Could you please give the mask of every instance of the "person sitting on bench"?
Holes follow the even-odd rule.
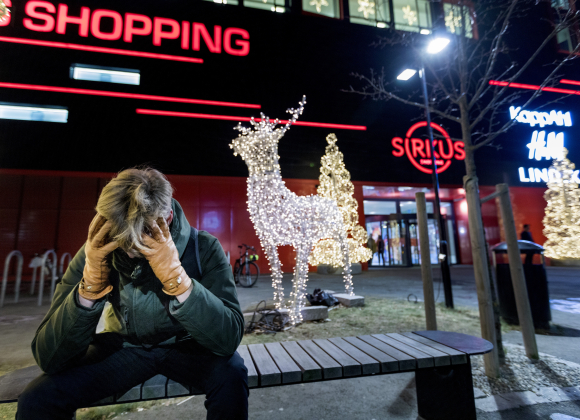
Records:
[[[44,373],[29,384],[18,400],[17,419],[72,419],[77,408],[86,407],[112,395],[118,395],[158,374],[206,393],[207,419],[248,419],[248,397],[247,370],[237,350],[243,335],[244,320],[238,301],[231,267],[217,238],[190,226],[179,203],[172,197],[173,189],[163,173],[149,168],[133,168],[121,172],[105,186],[98,200],[97,214],[91,222],[87,241],[77,253],[57,287],[50,309],[36,333],[32,346],[34,357]],[[95,334],[103,310],[106,323],[103,333]]]

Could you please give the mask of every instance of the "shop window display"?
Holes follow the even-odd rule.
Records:
[[[302,0],[302,9],[303,11],[333,18],[340,18],[340,8],[338,0]]]
[[[389,2],[385,0],[349,0],[349,6],[350,22],[353,23],[374,26],[385,28],[389,26],[388,24],[391,20],[389,6]]]
[[[393,5],[395,29],[399,30],[417,32],[425,34],[429,34],[432,26],[431,11],[429,1],[423,0],[393,0]]]

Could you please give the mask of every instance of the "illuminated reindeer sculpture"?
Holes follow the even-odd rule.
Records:
[[[293,325],[302,321],[301,310],[304,306],[305,292],[308,274],[308,259],[315,243],[324,238],[332,238],[342,245],[344,259],[344,280],[347,293],[353,295],[351,268],[342,215],[335,201],[315,195],[305,196],[298,196],[287,188],[281,176],[278,152],[278,142],[302,113],[306,102],[304,97],[297,109],[287,109],[292,118],[283,127],[275,128],[279,120],[272,121],[262,113],[259,120],[251,119],[252,127],[246,128],[239,124],[236,128],[241,134],[230,144],[235,156],[239,154],[248,166],[249,174],[247,182],[248,208],[250,216],[270,263],[275,305],[279,310],[284,304],[284,295],[281,266],[277,249],[277,245],[292,245],[296,251],[296,262],[291,295],[290,318]]]

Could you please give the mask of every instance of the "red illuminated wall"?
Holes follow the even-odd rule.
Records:
[[[0,193],[3,198],[0,202],[0,257],[4,257],[15,248],[23,253],[25,261],[24,276],[30,275],[31,271],[27,266],[35,253],[41,253],[48,249],[55,249],[59,257],[66,252],[74,254],[85,241],[89,224],[95,213],[94,208],[101,190],[113,174],[78,173],[46,171],[0,170]],[[226,252],[230,251],[232,264],[239,254],[237,245],[244,243],[255,246],[260,256],[258,263],[262,272],[269,272],[267,260],[260,246],[246,208],[246,178],[189,176],[167,176],[175,189],[175,198],[180,202],[188,219],[191,224],[216,236],[220,241]],[[317,180],[286,180],[287,187],[299,195],[316,194]],[[295,254],[290,245],[279,249],[284,272],[293,271]],[[362,186],[356,189],[362,198]]]
[[[113,174],[105,173],[82,173],[47,171],[5,170],[0,171],[0,258],[4,258],[13,249],[21,250],[25,259],[25,276],[31,273],[27,267],[34,253],[41,253],[47,249],[55,249],[59,257],[65,252],[74,254],[86,239],[86,235],[100,191]],[[244,243],[256,246],[260,258],[258,263],[262,272],[269,273],[269,268],[246,209],[246,178],[236,177],[170,176],[169,180],[175,188],[175,197],[181,204],[191,224],[216,236],[233,262],[238,255],[237,245]],[[518,233],[525,222],[531,224],[533,237],[540,244],[546,241],[541,232],[545,203],[542,197],[544,190],[536,188],[512,187],[511,192]],[[458,233],[460,262],[464,264],[472,264],[465,199],[461,195],[453,198]],[[487,242],[492,245],[500,241],[500,232],[495,201],[489,201],[482,206]],[[299,195],[315,194],[318,180],[286,179],[286,186]],[[360,223],[364,225],[363,185],[388,185],[384,183],[373,183],[354,181],[354,196],[358,202]],[[284,272],[292,272],[294,265],[295,253],[290,246],[279,247]],[[494,187],[481,187],[481,197],[488,195],[494,191]]]

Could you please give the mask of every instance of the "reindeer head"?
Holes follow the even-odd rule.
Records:
[[[277,119],[272,121],[262,113],[261,118],[257,120],[252,117],[251,121],[251,128],[243,127],[240,122],[235,128],[241,133],[237,138],[233,140],[230,146],[234,151],[234,155],[240,155],[247,165],[249,170],[249,175],[266,174],[264,173],[280,172],[280,167],[278,161],[278,143],[285,133],[298,118],[302,114],[306,101],[306,97],[304,96],[297,109],[290,108],[286,112],[290,113],[292,117],[283,127],[275,128],[281,122]]]

